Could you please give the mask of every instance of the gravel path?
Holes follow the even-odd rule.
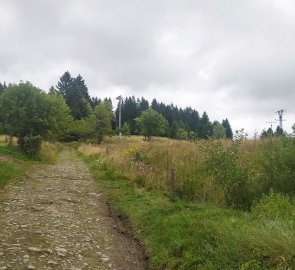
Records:
[[[71,149],[66,149],[61,152],[57,165],[44,165],[36,167],[21,184],[7,186],[0,196],[4,198],[0,205],[0,270],[11,269],[67,269],[71,270],[98,269],[127,270],[146,269],[144,257],[137,243],[126,234],[122,233],[122,228],[119,229],[116,220],[110,216],[109,209],[97,190],[95,182],[91,177],[86,167]]]

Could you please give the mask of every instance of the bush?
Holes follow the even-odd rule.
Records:
[[[42,137],[39,135],[35,136],[27,136],[18,139],[18,143],[22,151],[27,155],[32,156],[36,155],[41,151]]]
[[[181,140],[187,140],[188,138],[188,133],[185,129],[181,128],[178,128],[175,135],[175,138]]]
[[[283,218],[284,219],[292,217],[294,209],[292,204],[290,202],[289,198],[280,193],[275,193],[272,191],[267,195],[263,196],[261,200],[252,208],[252,212],[254,216],[260,218],[272,219],[276,219]]]

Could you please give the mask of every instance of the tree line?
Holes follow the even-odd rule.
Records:
[[[205,139],[210,137],[221,138],[233,138],[233,133],[228,119],[223,120],[222,123],[215,121],[211,123],[206,112],[204,112],[200,118],[198,111],[189,107],[183,109],[173,105],[167,105],[154,99],[151,104],[144,98],[138,99],[140,98],[130,97],[126,97],[122,102],[121,110],[122,114],[123,134],[139,135],[141,131],[136,121],[140,114],[150,108],[161,114],[169,122],[165,131],[160,135],[178,139],[188,139],[201,138]],[[96,97],[90,98],[87,87],[84,80],[80,74],[76,78],[72,78],[71,74],[67,70],[61,77],[55,88],[51,86],[50,93],[58,93],[62,95],[70,109],[75,120],[80,120],[88,117],[91,113],[91,109],[103,101]],[[115,112],[116,117],[112,119],[112,129],[114,130],[119,124],[114,120],[118,118],[118,113],[119,105]],[[111,100],[110,98],[106,100],[111,104]]]
[[[190,139],[215,137],[216,138],[232,138],[233,136],[229,121],[225,119],[220,123],[216,121],[212,123],[205,111],[200,118],[198,111],[189,107],[183,109],[173,105],[167,105],[154,99],[151,104],[144,98],[126,97],[122,103],[122,128],[118,131],[118,107],[114,112],[111,98],[100,99],[96,97],[90,97],[87,85],[81,75],[74,77],[67,71],[60,78],[55,87],[51,86],[47,93],[28,82],[12,83],[0,83],[0,126],[1,132],[18,138],[18,143],[22,150],[28,154],[33,155],[39,151],[42,140],[57,141],[94,140],[98,143],[102,142],[105,135],[121,132],[125,135],[142,134],[148,140],[155,135],[166,136],[177,139]]]
[[[141,133],[136,123],[136,119],[145,111],[150,108],[164,116],[168,123],[167,128],[163,135],[171,138],[180,139],[188,139],[199,138],[206,139],[210,137],[221,138],[226,138],[233,139],[233,133],[228,119],[224,119],[220,124],[218,121],[210,122],[208,115],[205,111],[200,118],[198,111],[189,107],[183,109],[173,105],[174,104],[168,105],[162,102],[158,102],[155,98],[150,105],[149,101],[142,97],[141,99],[132,96],[130,97],[126,97],[122,102],[122,123],[127,123],[130,129],[131,134],[134,135]],[[118,119],[118,106],[117,105],[116,116]]]

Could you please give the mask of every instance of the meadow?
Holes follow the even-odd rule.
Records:
[[[295,179],[295,141],[291,138],[272,138],[267,140],[253,141],[202,140],[194,142],[179,141],[162,138],[153,138],[152,142],[144,142],[141,137],[132,136],[121,139],[109,136],[100,146],[88,144],[78,146],[78,151],[90,167],[93,174],[98,180],[100,187],[111,200],[114,209],[131,221],[135,234],[143,244],[155,269],[295,269],[294,205]]]
[[[148,190],[160,190],[173,199],[179,198],[187,201],[212,202],[222,207],[227,206],[234,208],[249,210],[255,201],[259,200],[264,194],[268,194],[270,190],[291,196],[295,195],[295,140],[291,138],[273,138],[268,140],[252,141],[208,140],[200,140],[195,142],[181,141],[164,138],[156,138],[151,142],[144,142],[140,136],[134,136],[121,139],[111,137],[107,138],[105,142],[99,146],[83,144],[78,150],[86,155],[101,155],[108,168],[114,172],[127,177],[136,187]]]

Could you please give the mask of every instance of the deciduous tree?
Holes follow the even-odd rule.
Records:
[[[95,117],[96,121],[95,128],[97,139],[97,143],[101,143],[103,140],[105,135],[110,133],[112,129],[112,121],[113,117],[112,106],[110,102],[108,101],[103,101],[95,107],[94,112]]]
[[[221,125],[218,121],[214,121],[213,126],[213,138],[216,139],[222,139],[226,138],[226,131],[223,125]]]
[[[35,87],[31,83],[27,82],[16,85],[10,85],[0,98],[0,111],[3,121],[5,131],[9,136],[18,136],[18,143],[24,152],[29,155],[36,155],[40,149],[42,139],[60,139],[67,126],[71,123],[71,118],[69,114],[69,110],[61,96],[55,95],[48,95],[41,90]]]
[[[151,108],[149,108],[149,109],[141,113],[140,117],[139,117],[135,120],[138,128],[140,132],[140,134],[144,135],[146,140],[150,141],[152,136],[155,136],[160,135],[165,133],[168,127],[168,123],[166,119],[160,114]]]

